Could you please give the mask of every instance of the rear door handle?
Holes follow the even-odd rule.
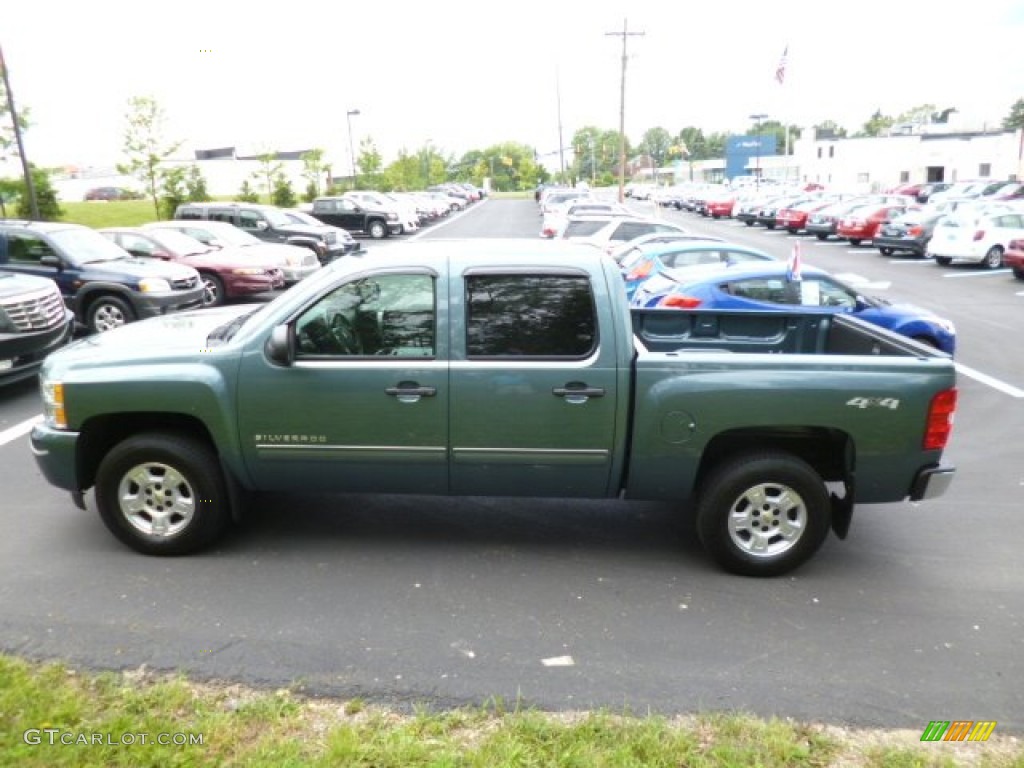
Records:
[[[585,402],[592,397],[596,398],[605,396],[605,388],[590,387],[582,382],[569,382],[563,387],[557,387],[552,390],[553,395],[565,398],[566,402],[576,404]]]
[[[414,382],[403,381],[392,387],[388,387],[384,390],[387,395],[397,397],[400,402],[416,402],[423,397],[431,397],[435,396],[437,392],[436,387],[430,386],[421,386]]]

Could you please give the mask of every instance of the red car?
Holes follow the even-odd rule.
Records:
[[[776,226],[787,231],[792,234],[796,234],[805,229],[810,214],[821,210],[833,204],[836,200],[805,200],[788,207],[779,209],[776,215]]]
[[[836,233],[839,238],[848,240],[852,245],[857,246],[863,241],[872,239],[885,221],[907,211],[910,204],[886,205],[871,204],[858,207],[849,212],[840,219],[837,226]]]
[[[724,218],[731,218],[736,199],[735,192],[725,192],[706,198],[705,204],[707,215],[715,219]]]
[[[1024,239],[1014,239],[1007,244],[1007,248],[1003,254],[1002,259],[1003,266],[1010,268],[1017,279],[1024,280]]]
[[[171,230],[144,231],[136,228],[103,228],[99,232],[134,256],[161,259],[191,266],[199,272],[204,285],[203,306],[217,306],[227,299],[249,296],[281,288],[285,285],[284,275],[279,266],[265,260],[237,253],[230,249],[215,249],[187,235]]]

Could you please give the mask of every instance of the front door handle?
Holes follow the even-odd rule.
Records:
[[[403,381],[394,386],[385,388],[386,395],[397,397],[400,402],[416,402],[423,397],[431,397],[435,396],[437,392],[436,387],[430,386],[420,386],[417,382]]]
[[[603,397],[605,394],[605,388],[588,387],[584,382],[569,382],[563,387],[559,387],[553,388],[552,393],[556,396],[565,398],[566,402],[576,404],[586,402],[589,398]]]

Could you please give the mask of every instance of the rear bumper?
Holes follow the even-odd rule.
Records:
[[[936,498],[944,494],[952,481],[955,473],[955,467],[948,466],[937,466],[925,468],[919,471],[911,487],[910,500],[916,501]]]

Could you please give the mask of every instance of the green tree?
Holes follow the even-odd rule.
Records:
[[[326,169],[324,158],[324,150],[317,148],[303,153],[300,158],[303,164],[302,176],[307,182],[304,197],[308,203],[320,195],[321,181],[324,177]]]
[[[178,150],[182,142],[168,140],[165,135],[166,117],[162,108],[154,98],[149,96],[135,96],[128,100],[129,111],[126,117],[127,126],[124,135],[123,151],[128,161],[117,166],[120,173],[136,177],[144,186],[154,206],[154,211],[158,219],[160,214],[159,200],[160,164]]]
[[[353,180],[354,186],[360,189],[377,189],[382,183],[383,159],[371,137],[363,137],[360,142],[357,160],[357,178]]]
[[[672,138],[668,131],[662,127],[658,126],[647,130],[636,150],[642,154],[649,155],[652,159],[655,168],[661,168],[669,158],[669,152],[674,143]]]
[[[815,138],[844,138],[848,135],[846,129],[838,125],[835,121],[829,119],[821,122],[813,126]]]
[[[185,180],[188,201],[195,202],[205,202],[212,199],[208,192],[206,180],[198,166],[194,164],[189,167]]]
[[[275,179],[279,174],[283,172],[283,165],[278,159],[278,155],[277,151],[266,150],[256,156],[259,166],[257,171],[253,173],[253,178],[262,182],[267,198],[272,199],[274,193]]]
[[[274,179],[274,185],[271,199],[273,204],[282,208],[291,208],[295,207],[297,201],[290,181],[283,172],[279,172]]]
[[[244,179],[236,199],[242,202],[246,202],[255,203],[259,202],[259,196],[251,185],[249,179]]]
[[[1024,97],[1016,101],[1011,107],[1009,113],[1002,123],[1004,129],[1009,130],[1014,130],[1024,128]]]
[[[930,124],[938,114],[935,104],[924,104],[903,112],[896,117],[894,123],[908,123],[918,125]]]
[[[51,183],[51,171],[38,168],[31,163],[29,166],[36,198],[40,219],[44,221],[56,221],[63,217],[64,211],[60,208],[56,192]],[[32,214],[31,206],[24,179],[16,181],[18,196],[17,215],[22,218],[31,218]]]
[[[184,167],[178,166],[164,170],[161,175],[160,218],[165,219],[172,219],[178,206],[189,200],[188,183],[188,170]]]
[[[882,114],[881,110],[876,110],[875,112],[856,135],[856,137],[876,137],[885,135],[895,122],[893,118]]]

